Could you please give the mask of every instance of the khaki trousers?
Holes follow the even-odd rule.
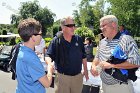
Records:
[[[134,89],[131,81],[128,81],[128,84],[119,84],[109,85],[102,83],[103,93],[134,93]]]
[[[56,87],[55,93],[81,93],[82,92],[83,82],[83,75],[81,73],[77,75],[73,76],[64,75],[59,73],[56,74],[55,83],[55,89]]]

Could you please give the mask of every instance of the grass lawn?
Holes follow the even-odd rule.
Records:
[[[97,50],[97,47],[94,47],[93,50],[93,55],[95,55]]]

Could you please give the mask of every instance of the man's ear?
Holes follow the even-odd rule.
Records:
[[[114,22],[112,22],[113,29],[114,28],[118,25]]]
[[[33,35],[32,37],[29,38],[34,42],[35,42],[34,37]]]

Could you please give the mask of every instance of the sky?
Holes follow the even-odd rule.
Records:
[[[78,5],[80,4],[81,0],[38,0],[40,5],[42,6],[40,7],[44,7],[43,8],[47,6],[47,8],[51,10],[52,12],[56,14],[56,16],[55,20],[68,16],[72,16],[73,10],[78,10]],[[18,13],[18,10],[21,5],[21,2],[31,1],[35,1],[33,0],[0,0],[0,24],[10,24],[10,17],[13,13],[14,14]]]

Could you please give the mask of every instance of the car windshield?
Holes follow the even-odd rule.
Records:
[[[10,54],[12,47],[13,46],[4,46],[1,51],[0,54],[1,54],[4,55],[2,54],[6,55],[10,55]]]

